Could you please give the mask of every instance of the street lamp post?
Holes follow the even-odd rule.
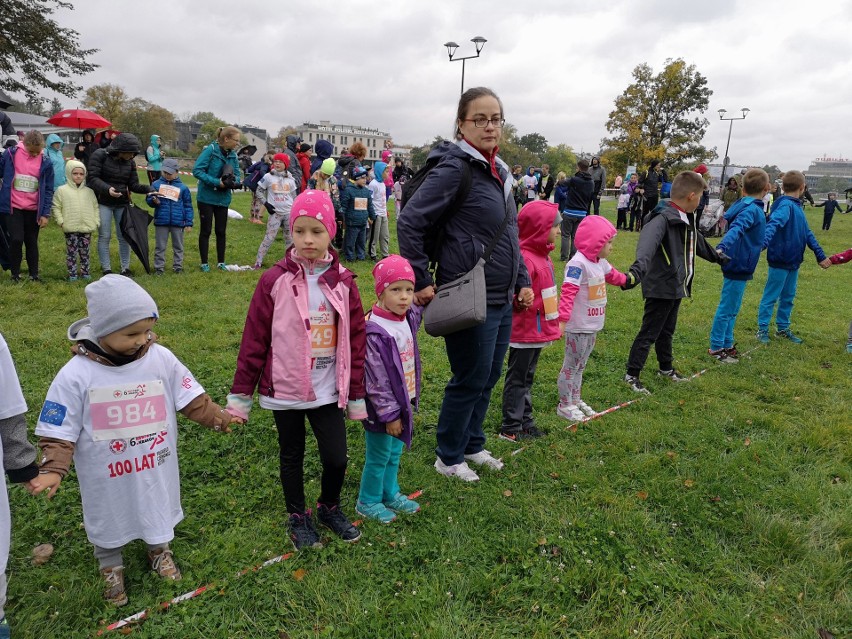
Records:
[[[727,139],[725,155],[723,163],[723,168],[720,186],[720,198],[721,198],[725,184],[726,170],[729,163],[729,159],[728,155],[732,129],[733,121],[745,119],[750,111],[750,108],[741,108],[742,115],[738,117],[724,117],[727,112],[725,109],[719,109],[718,112],[720,120],[729,121],[729,131]]]
[[[473,58],[478,58],[487,40],[479,35],[470,40],[475,44],[477,54],[469,56],[457,58],[454,58],[454,54],[459,46],[457,43],[451,41],[444,44],[447,49],[450,61],[462,61],[461,92],[463,95],[464,91],[464,82],[465,60]]]

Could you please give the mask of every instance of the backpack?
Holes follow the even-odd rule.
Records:
[[[440,247],[442,242],[446,223],[467,198],[470,192],[472,179],[469,163],[465,161],[462,164],[462,175],[459,187],[451,203],[436,222],[427,229],[424,238],[424,248],[431,266],[436,264]],[[425,165],[419,169],[411,178],[402,183],[403,207],[416,192],[425,180],[427,176],[438,164],[442,158],[440,156],[428,159]]]
[[[672,183],[668,181],[664,181],[661,185],[660,193],[660,197],[665,199],[666,198],[670,198],[671,192]]]

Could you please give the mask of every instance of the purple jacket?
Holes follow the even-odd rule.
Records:
[[[366,323],[366,350],[365,371],[367,419],[362,422],[366,430],[373,432],[386,432],[386,424],[397,419],[402,420],[402,431],[399,437],[410,449],[413,432],[413,417],[412,402],[417,411],[421,389],[421,362],[417,339],[417,333],[421,322],[423,308],[412,304],[406,316],[413,337],[415,356],[415,399],[410,401],[404,377],[402,361],[395,340],[381,327],[369,319]]]

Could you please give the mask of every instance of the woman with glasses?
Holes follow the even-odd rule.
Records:
[[[479,478],[467,461],[499,471],[504,464],[486,451],[483,424],[494,385],[500,377],[511,331],[513,302],[521,308],[530,307],[533,297],[528,275],[519,247],[516,209],[512,195],[512,179],[507,165],[496,155],[505,120],[502,103],[492,90],[480,87],[467,90],[460,98],[456,117],[454,141],[445,141],[430,153],[429,158],[440,160],[405,205],[405,214],[398,219],[398,237],[401,254],[409,260],[416,275],[415,300],[423,306],[434,297],[435,287],[450,282],[472,269],[494,237],[500,234],[485,270],[487,294],[487,314],[485,323],[448,335],[444,338],[452,376],[446,387],[437,428],[437,457],[435,468],[439,473],[466,481],[475,481]],[[430,273],[426,245],[440,227],[444,229],[435,252],[438,264],[434,274]],[[460,188],[467,188],[467,196],[457,209],[450,209]]]

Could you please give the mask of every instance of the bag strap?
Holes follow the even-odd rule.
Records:
[[[483,254],[482,258],[487,264],[490,260],[491,254],[497,243],[502,236],[507,226],[513,210],[508,205],[507,207],[506,214],[498,231],[494,236]]]
[[[471,169],[468,161],[462,162],[462,175],[460,184],[449,206],[436,223],[438,227],[436,235],[434,254],[438,256],[440,247],[443,241],[446,225],[452,216],[467,198],[470,192],[472,183]],[[437,260],[429,262],[428,269],[434,274],[437,269]]]

